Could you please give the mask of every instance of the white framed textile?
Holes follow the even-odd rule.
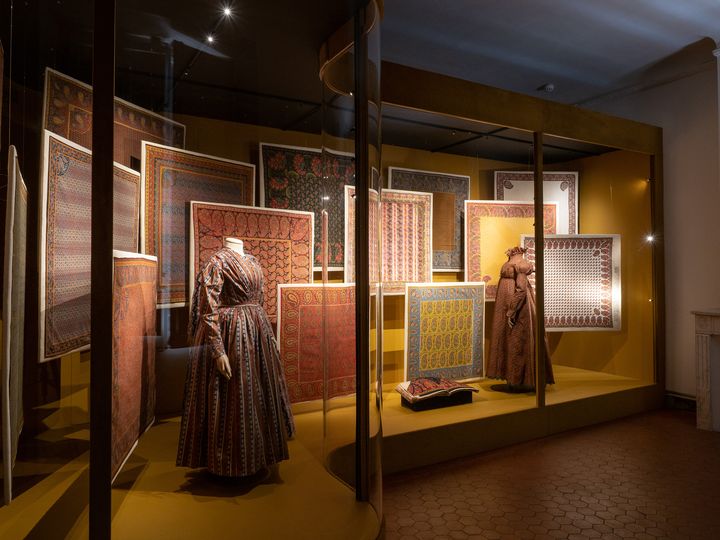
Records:
[[[617,234],[589,235],[547,235],[544,240],[545,298],[545,323],[547,332],[588,331],[619,331],[621,327],[622,298],[621,291],[621,236]],[[535,264],[535,241],[532,235],[522,235],[522,246],[527,248],[526,259]],[[534,285],[534,274],[529,278]]]
[[[543,172],[543,194],[544,202],[554,201],[558,203],[558,215],[557,234],[578,234],[578,195],[579,189],[577,172],[553,172]],[[534,200],[534,173],[530,171],[495,171],[495,188],[496,200]]]

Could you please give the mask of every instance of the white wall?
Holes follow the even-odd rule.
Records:
[[[695,396],[694,327],[693,310],[720,306],[720,186],[718,120],[718,71],[713,62],[707,61],[700,72],[626,95],[585,104],[590,108],[614,115],[660,126],[664,131],[665,233],[664,238],[666,254],[667,358],[667,391]]]

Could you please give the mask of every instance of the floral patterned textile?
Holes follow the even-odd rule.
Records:
[[[400,384],[395,388],[405,399],[411,403],[421,401],[440,396],[449,396],[459,392],[480,392],[477,388],[448,379],[441,377],[420,377]]]
[[[493,201],[479,200],[465,202],[465,281],[484,281],[486,285],[486,301],[494,301],[497,290],[497,273],[505,261],[504,253],[509,245],[517,245],[522,234],[534,233],[534,203],[530,201]],[[554,234],[557,229],[557,203],[544,203],[544,234]]]
[[[381,194],[382,234],[382,272],[383,294],[405,294],[405,283],[432,282],[432,194],[419,192],[384,189]]]
[[[433,193],[433,271],[462,271],[463,265],[462,255],[464,203],[469,197],[470,176],[389,167],[389,188]]]
[[[231,204],[254,205],[254,165],[144,142],[142,167],[143,189],[142,252],[158,256],[158,303],[162,306],[186,305],[189,297],[187,284],[195,277],[188,267],[189,254],[187,238],[189,210],[189,203],[196,200]]]
[[[278,337],[281,357],[291,401],[296,402],[322,399],[327,386],[327,399],[355,392],[355,285],[311,284],[307,285],[279,285]],[[325,358],[327,358],[327,378],[325,374]]]
[[[545,323],[547,331],[621,330],[621,235],[549,235],[544,238],[545,290]],[[526,257],[534,265],[535,257],[535,238],[527,235],[522,237],[522,245],[528,249]],[[530,280],[534,286],[534,276]]]
[[[261,205],[271,208],[308,211],[314,212],[316,223],[320,223],[320,213],[324,208],[328,213],[328,242],[329,258],[328,265],[330,270],[343,270],[344,254],[344,236],[345,226],[343,202],[345,184],[355,184],[355,168],[353,156],[324,150],[277,145],[262,143],[260,147],[260,164]],[[321,231],[319,226],[315,232],[313,265],[320,271],[321,259]]]
[[[421,377],[445,377],[455,379],[479,378],[483,375],[484,311],[485,283],[442,283],[408,284],[405,296],[405,379]]]
[[[47,67],[45,75],[44,106],[44,122],[43,127],[90,150],[92,143],[92,87]],[[149,141],[184,148],[185,126],[162,116],[115,97],[114,161],[131,168],[134,161],[141,163],[141,141]]]
[[[206,467],[211,473],[224,476],[248,476],[289,457],[287,439],[293,436],[295,428],[277,346],[269,320],[263,308],[263,273],[259,261],[250,254],[241,255],[230,249],[223,248],[209,258],[198,274],[192,302],[190,329],[193,341],[186,379],[184,408],[178,447],[177,466]],[[216,357],[227,355],[232,375],[228,380],[216,369]]]
[[[264,276],[264,306],[271,321],[275,323],[277,316],[277,285],[287,283],[312,283],[312,246],[314,226],[314,215],[309,212],[291,211],[234,205],[193,202],[191,208],[190,251],[190,266],[195,275],[222,246],[225,238],[231,237],[243,240],[245,252],[254,255],[260,263]],[[194,284],[190,283],[191,291]]]

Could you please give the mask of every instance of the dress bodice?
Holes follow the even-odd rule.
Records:
[[[529,275],[534,272],[534,266],[524,258],[519,259],[521,260],[515,261],[511,259],[502,265],[500,275],[501,278],[515,279],[518,273]]]
[[[219,305],[223,307],[252,304],[261,306],[263,302],[263,276],[261,266],[254,256],[247,254],[242,255],[229,248],[223,248],[213,256],[213,260],[220,264],[223,275],[222,289],[219,298]]]

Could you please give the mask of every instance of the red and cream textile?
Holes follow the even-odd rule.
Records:
[[[12,497],[12,472],[16,459],[19,439],[24,423],[23,396],[24,340],[26,267],[28,192],[20,170],[16,148],[11,145],[8,152],[8,177],[5,224],[5,231],[2,320],[2,354],[0,358],[0,372],[2,376],[0,384],[0,409],[2,416],[2,442],[4,494],[5,504],[10,504]]]
[[[311,283],[313,275],[312,264],[314,225],[314,213],[235,205],[198,202],[191,202],[190,247],[190,265],[193,277],[222,246],[225,238],[231,237],[243,240],[245,252],[254,255],[259,262],[264,275],[264,306],[271,321],[275,323],[277,316],[277,285],[283,283]],[[194,281],[189,285],[194,288]]]
[[[519,243],[521,234],[534,233],[534,203],[530,201],[500,201],[474,200],[465,202],[465,281],[482,281],[486,283],[486,301],[495,301],[500,270],[506,260],[505,253],[509,246],[515,246]],[[544,203],[544,234],[554,234],[557,229],[557,203]]]
[[[112,437],[111,476],[115,477],[142,434],[153,422],[155,414],[155,356],[157,273],[157,263],[155,257],[114,250],[113,285],[112,399]]]
[[[355,225],[356,221],[355,210],[355,186],[345,185],[345,254],[344,279],[345,283],[354,283],[355,279]],[[370,283],[374,285],[378,283],[380,272],[378,261],[378,220],[379,198],[377,190],[369,189],[369,261]]]
[[[432,193],[385,189],[381,193],[382,274],[383,294],[391,295],[404,294],[406,283],[432,282],[432,211]]]
[[[43,362],[90,346],[90,264],[91,242],[91,153],[73,142],[46,131],[44,142],[45,151],[40,200],[41,225],[39,229],[40,261],[40,281],[39,359]],[[114,201],[113,248],[133,252],[137,250],[140,191],[140,176],[128,168],[114,164]]]
[[[92,143],[92,111],[93,95],[91,86],[51,69],[46,68],[45,78],[43,127],[90,150]],[[179,123],[115,97],[114,130],[114,160],[130,168],[141,162],[141,141],[147,141],[171,145],[175,147],[184,147],[185,137],[185,126]]]
[[[185,305],[189,299],[187,285],[195,276],[188,268],[189,253],[187,240],[189,205],[190,201],[199,201],[246,205],[254,206],[255,165],[144,142],[143,147],[142,176],[143,186],[142,195],[141,252],[158,256],[158,303],[164,307]]]
[[[326,383],[328,399],[355,392],[355,286],[336,284],[312,284],[308,285],[280,285],[278,294],[279,304],[278,329],[281,357],[291,402],[297,402],[322,399]],[[324,376],[325,357],[327,361],[327,382]]]

